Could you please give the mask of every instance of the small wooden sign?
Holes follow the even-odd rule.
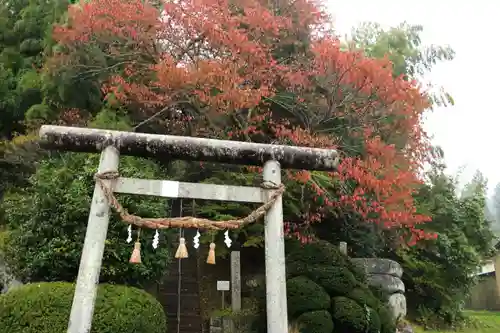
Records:
[[[220,291],[229,291],[230,289],[230,281],[217,281],[217,290]]]

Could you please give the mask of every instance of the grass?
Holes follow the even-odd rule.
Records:
[[[462,333],[500,333],[500,312],[478,311],[468,311],[467,314],[470,315],[473,320],[477,322],[477,327],[472,327],[459,331]],[[444,333],[448,331],[425,331],[417,326],[415,329],[415,333]]]

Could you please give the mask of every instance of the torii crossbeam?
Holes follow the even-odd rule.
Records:
[[[40,128],[40,145],[45,148],[65,151],[95,153],[100,152],[101,156],[98,173],[118,172],[120,154],[155,158],[159,155],[173,159],[260,166],[264,166],[263,180],[277,185],[281,184],[281,168],[287,168],[313,170],[334,170],[338,163],[338,155],[335,150],[210,139],[94,129],[45,125]],[[89,333],[91,329],[92,319],[109,220],[110,205],[101,187],[96,183],[93,196],[68,327],[68,333]],[[265,215],[265,252],[267,328],[269,333],[287,333],[288,329],[282,199],[280,195]],[[162,180],[149,180],[120,177],[114,180],[102,180],[113,192],[165,197],[264,203],[271,197],[273,190],[255,187],[186,183]]]

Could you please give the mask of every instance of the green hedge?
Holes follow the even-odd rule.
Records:
[[[339,266],[347,266],[347,258],[343,255],[331,244],[325,241],[318,241],[311,245],[312,244],[303,245],[293,240],[291,240],[287,242],[287,265],[294,263],[301,263],[305,266],[309,265],[318,266],[330,266],[334,263]]]
[[[287,246],[287,255],[286,259],[289,320],[301,326],[301,333],[314,333],[318,332],[339,333],[393,333],[395,329],[394,322],[385,304],[386,300],[375,290],[371,290],[367,284],[365,273],[354,266],[347,256],[343,255],[336,246],[324,241],[303,245],[288,241]],[[321,308],[325,303],[325,291],[331,298],[331,304],[326,312]]]
[[[361,288],[356,288],[350,291],[347,295],[349,298],[355,301],[359,304],[363,306],[365,305],[372,308],[376,308],[378,307],[380,303],[378,299],[374,296],[370,289],[366,288],[363,288],[359,287]]]
[[[301,332],[306,333],[332,333],[334,328],[332,318],[329,312],[324,310],[317,311],[309,312],[305,313],[298,317],[296,321],[299,327]]]
[[[2,332],[15,333],[66,333],[74,291],[74,284],[58,282],[50,283],[34,283],[15,288],[0,297],[0,327]],[[99,286],[91,333],[164,333],[166,329],[166,319],[162,307],[154,297],[139,289],[124,286],[103,284]]]
[[[378,313],[373,309],[369,308],[369,315],[367,319],[368,323],[367,333],[377,333],[381,332],[382,325],[381,324],[381,320]]]
[[[344,297],[334,297],[332,300],[332,317],[336,320],[337,326],[340,332],[366,332],[368,327],[367,322],[367,314],[365,309],[354,301],[348,298]]]
[[[294,240],[287,240],[286,249],[287,296],[288,318],[291,328],[303,333],[394,333],[396,329],[395,324],[387,305],[386,295],[376,288],[371,288],[367,285],[365,273],[354,266],[348,257],[341,253],[337,247],[327,242],[321,241],[308,244],[301,244]],[[264,284],[253,291],[253,296],[258,300],[259,308],[258,318],[253,324],[254,331],[261,333],[267,332],[266,324],[265,297]]]
[[[336,324],[337,331],[340,333],[351,333],[356,332],[377,333],[381,332],[381,321],[377,312],[369,307],[360,305],[352,299],[345,297],[334,297],[332,300],[332,316]]]
[[[342,267],[348,270],[359,283],[366,283],[366,274],[350,261],[348,257],[341,253],[338,248],[326,241],[319,240],[305,246],[294,240],[288,240],[286,244],[287,256],[287,273],[291,278],[298,272],[307,271],[309,268],[314,266],[319,267],[325,266],[330,267],[333,265],[337,267]]]
[[[395,332],[396,328],[395,322],[394,321],[392,317],[392,315],[388,309],[388,307],[383,304],[383,305],[378,307],[378,313],[381,324],[381,332],[384,333],[390,333]]]
[[[325,289],[330,295],[330,296],[345,295],[345,293],[356,288],[359,283],[355,278],[353,274],[345,267],[327,266],[323,266],[321,267],[310,267],[308,272],[306,275]]]
[[[306,277],[302,277],[298,276],[287,281],[287,290],[288,312],[291,317],[295,317],[309,311],[324,310],[328,309],[330,306],[330,297],[326,291],[320,286]]]

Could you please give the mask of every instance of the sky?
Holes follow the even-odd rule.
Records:
[[[367,21],[377,22],[386,27],[395,26],[404,21],[422,25],[424,29],[422,40],[423,44],[450,45],[457,54],[453,61],[436,65],[428,79],[434,84],[444,87],[455,99],[455,106],[437,109],[427,116],[425,127],[433,137],[433,142],[443,148],[449,174],[455,174],[461,169],[460,181],[464,183],[470,180],[477,168],[488,178],[490,193],[500,180],[500,151],[497,147],[500,137],[500,103],[495,98],[500,96],[500,65],[495,62],[500,46],[496,41],[500,33],[500,1],[492,0],[459,1],[445,0],[422,0],[418,1],[398,0],[346,0],[338,1],[326,0],[335,20],[335,27],[338,33],[342,35],[349,33],[352,27]]]

